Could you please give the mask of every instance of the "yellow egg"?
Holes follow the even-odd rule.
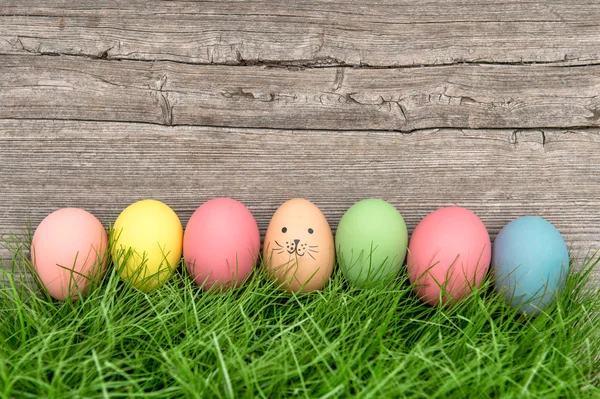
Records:
[[[147,292],[163,284],[172,276],[173,272],[180,262],[182,252],[183,232],[182,225],[178,217],[170,207],[159,201],[153,200],[142,200],[127,207],[118,217],[113,227],[111,254],[115,265],[120,273],[121,278],[140,290]]]

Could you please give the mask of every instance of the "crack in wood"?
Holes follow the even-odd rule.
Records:
[[[404,135],[411,135],[423,133],[428,134],[435,133],[439,131],[454,131],[467,132],[472,131],[476,132],[487,131],[511,131],[509,141],[512,145],[518,141],[516,138],[516,133],[535,132],[543,134],[542,141],[546,145],[546,132],[563,132],[567,133],[580,134],[585,133],[600,137],[600,133],[597,127],[575,125],[558,128],[554,126],[530,128],[520,128],[518,129],[509,127],[503,128],[471,128],[467,126],[461,127],[450,127],[444,126],[438,127],[416,128],[408,130],[392,129],[366,129],[362,128],[352,129],[304,128],[255,127],[213,124],[172,123],[171,125],[166,125],[162,123],[148,121],[112,120],[107,120],[88,118],[52,118],[48,117],[40,118],[31,117],[23,118],[6,117],[0,119],[0,121],[40,121],[72,123],[79,123],[116,124],[147,125],[190,128],[208,128],[223,129],[229,131],[237,130],[241,129],[246,131],[261,132],[266,131],[289,132],[306,132],[325,133],[329,132],[342,133],[379,133],[383,134],[392,133],[396,133]]]
[[[410,64],[371,65],[363,60],[357,63],[349,63],[331,56],[316,57],[309,59],[274,60],[270,59],[245,59],[238,48],[240,43],[223,45],[217,44],[206,46],[207,62],[156,57],[150,59],[131,57],[130,55],[136,53],[124,54],[110,54],[110,51],[116,48],[120,51],[122,44],[120,40],[107,49],[94,53],[87,53],[80,51],[41,51],[41,42],[36,49],[25,45],[22,40],[23,36],[16,36],[15,41],[17,45],[15,50],[42,56],[63,56],[80,57],[94,59],[100,59],[108,61],[119,61],[124,60],[136,62],[169,62],[188,65],[207,65],[228,67],[235,66],[255,66],[270,68],[298,69],[327,68],[380,69],[413,69],[450,67],[460,65],[527,66],[545,65],[559,67],[582,67],[600,65],[600,59],[565,58],[551,61],[526,61],[512,62],[458,59],[445,62]],[[214,62],[214,53],[219,46],[229,47],[234,55],[230,61]],[[13,54],[0,51],[0,55],[11,55]],[[40,40],[35,36],[30,39]]]
[[[315,56],[322,51],[323,48],[325,44],[325,34],[326,33],[322,32],[317,35],[318,45],[318,46],[314,54]]]
[[[525,144],[532,149],[536,150],[540,149],[545,152],[547,141],[547,136],[545,131],[540,129],[518,129],[511,132],[509,140],[509,143],[515,146],[519,147]]]
[[[401,113],[404,119],[404,121],[408,123],[408,118],[407,114],[406,109],[400,102],[401,101],[396,101],[398,102],[395,102],[400,110]]]
[[[585,118],[591,121],[596,123],[600,123],[600,108],[593,108],[595,109],[590,109],[590,112],[592,112],[592,116]]]
[[[545,132],[543,131],[541,131],[542,139],[542,146],[544,149],[547,141],[547,137]]]
[[[270,92],[264,93],[259,93],[251,91],[247,91],[240,87],[236,88],[238,89],[232,90],[226,90],[221,92],[221,96],[231,99],[232,98],[245,98],[253,100],[257,100],[263,102],[269,102],[278,101],[282,97],[297,99],[297,96],[290,96],[275,94]]]
[[[79,57],[92,59],[111,60],[121,61],[121,58],[114,58],[108,53],[116,47],[120,50],[122,42],[118,41],[108,48],[95,54],[76,53],[49,51],[42,51],[41,48],[42,44],[39,42],[37,48],[26,46],[22,39],[31,37],[20,36],[16,36],[15,43],[18,50],[25,51],[26,53],[41,56],[54,56],[52,57],[60,56]],[[33,37],[33,39],[39,39],[34,37]],[[3,55],[1,51],[0,55]]]
[[[339,68],[339,66],[336,70],[335,78],[334,81],[332,91],[335,92],[342,88],[344,82],[345,72],[344,68]]]
[[[163,120],[163,124],[167,126],[173,126],[173,110],[174,104],[169,97],[169,93],[165,89],[167,82],[168,77],[166,73],[157,81],[148,86],[151,92],[154,97],[158,102],[161,108],[162,116]]]

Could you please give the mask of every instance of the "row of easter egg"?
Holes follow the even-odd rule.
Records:
[[[553,225],[539,217],[525,216],[512,221],[501,230],[492,246],[486,227],[474,213],[462,207],[441,208],[428,215],[416,226],[409,242],[407,228],[402,216],[394,206],[380,199],[361,200],[348,209],[339,222],[334,239],[329,223],[317,206],[305,199],[292,199],[281,205],[270,221],[263,244],[262,262],[270,277],[287,292],[307,292],[323,288],[333,272],[336,258],[346,279],[360,287],[370,287],[386,283],[397,277],[406,261],[409,278],[417,295],[424,301],[433,305],[453,303],[460,300],[481,283],[491,265],[497,290],[502,293],[510,304],[527,313],[536,313],[550,304],[563,285],[569,266],[569,254],[563,238]],[[92,281],[100,281],[110,256],[122,279],[140,290],[149,291],[165,283],[183,258],[188,272],[198,285],[206,289],[213,287],[224,289],[241,285],[259,261],[260,233],[254,216],[242,203],[229,198],[217,198],[204,203],[193,213],[184,230],[178,217],[170,207],[159,201],[143,200],[130,205],[116,219],[109,236],[99,220],[87,211],[76,208],[59,209],[46,217],[35,230],[31,248],[32,262],[42,283],[52,297],[61,300],[85,295]]]

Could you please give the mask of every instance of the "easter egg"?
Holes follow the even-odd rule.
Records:
[[[122,279],[126,281],[136,288],[147,292],[165,283],[172,275],[180,260],[182,252],[183,230],[180,220],[173,210],[162,202],[154,200],[142,200],[127,207],[118,217],[113,227],[112,243],[112,257]]]
[[[233,199],[227,198],[217,198],[209,201],[200,206],[192,215],[185,229],[183,245],[183,254],[187,269],[194,280],[198,285],[208,288],[213,286],[230,287],[239,286],[249,274],[257,261],[260,245],[260,234],[257,223],[251,212],[241,203]]]
[[[471,292],[472,288],[479,287],[489,267],[491,258],[491,244],[488,232],[482,221],[470,210],[460,207],[445,207],[432,212],[419,222],[410,238],[407,267],[410,281],[414,286],[415,292],[423,301],[432,305],[446,304],[458,301]]]
[[[388,282],[397,276],[405,259],[408,242],[408,234],[406,225],[402,216],[394,206],[383,200],[373,198],[359,201],[347,210],[340,220],[336,233],[335,241],[339,263],[346,278],[357,285],[366,287]]]
[[[536,314],[545,309],[552,303],[564,285],[569,267],[569,255],[566,243],[558,230],[549,222],[540,217],[534,216],[525,216],[516,219],[504,226],[495,239],[493,249],[492,269],[496,290],[504,296],[508,303],[517,308],[523,313]]]
[[[333,234],[327,221],[320,209],[308,200],[298,198],[289,200],[280,206],[272,217],[266,232],[263,251],[263,259],[267,272],[283,289],[289,292],[307,292],[321,289],[327,282],[333,271],[335,256]]]
[[[107,234],[100,221],[90,213],[82,209],[74,208],[64,208],[56,211],[47,216],[38,226],[33,236],[31,248],[32,263],[41,282],[52,297],[59,300],[75,299],[88,293],[90,285],[94,282],[99,282],[105,270],[107,259],[106,253],[107,243]]]

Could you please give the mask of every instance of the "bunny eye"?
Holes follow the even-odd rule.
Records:
[[[313,234],[314,230],[311,228],[309,228],[308,231],[309,234]]]
[[[285,227],[283,227],[282,230],[283,233],[286,233],[287,232],[287,228]]]

